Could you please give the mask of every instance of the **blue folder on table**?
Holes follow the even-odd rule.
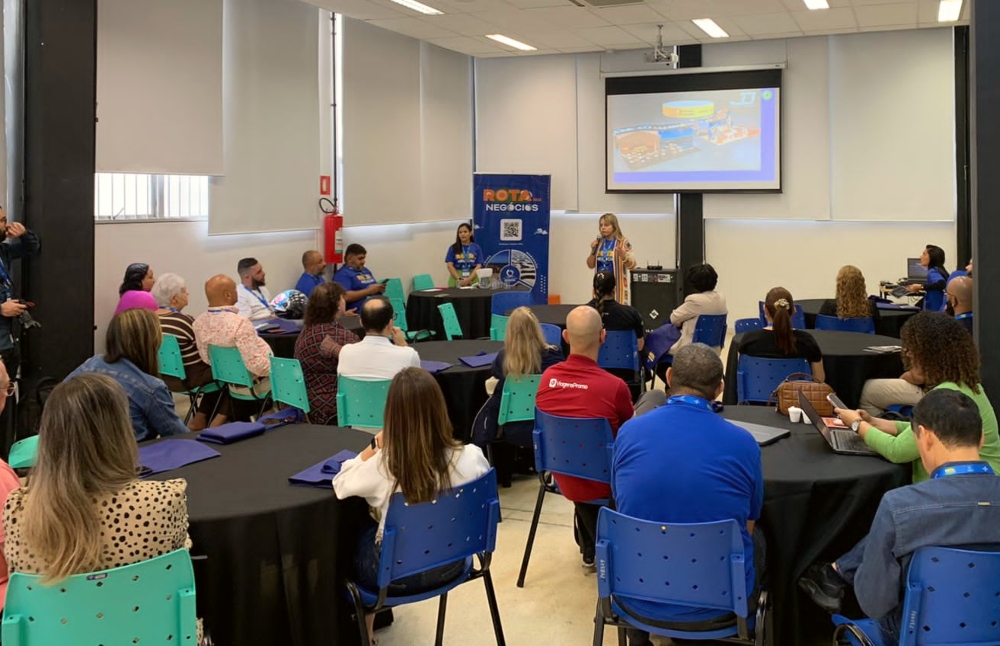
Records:
[[[173,470],[191,464],[220,456],[219,452],[209,447],[192,440],[180,439],[170,439],[150,445],[139,447],[138,453],[143,476]]]
[[[344,450],[290,477],[289,480],[292,484],[312,486],[322,488],[332,489],[332,479],[340,470],[344,462],[357,456],[357,453],[348,450]]]
[[[474,368],[488,366],[492,364],[498,353],[495,352],[491,353],[483,353],[472,356],[460,357],[460,361],[467,366]]]
[[[215,427],[208,428],[200,432],[198,437],[198,441],[220,444],[229,444],[260,435],[264,433],[266,429],[265,425],[260,422],[232,422]]]
[[[432,374],[436,374],[453,366],[453,364],[446,362],[437,361],[421,360],[421,368]]]

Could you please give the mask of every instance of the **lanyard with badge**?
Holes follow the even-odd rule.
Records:
[[[270,307],[266,299],[257,291],[251,290],[244,285],[242,287],[248,292],[254,296],[265,308],[270,309]]]
[[[714,401],[710,401],[701,397],[690,395],[675,395],[668,398],[666,405],[676,405],[681,404],[699,408],[707,409],[711,412],[718,413],[722,412],[723,406],[721,402]]]
[[[461,270],[461,277],[464,278],[468,277],[471,273],[470,265],[472,264],[469,252],[469,246],[463,245],[462,250],[461,260],[463,267]]]
[[[600,251],[598,260],[600,265],[613,265],[614,257],[614,250],[617,240],[615,239],[608,240],[606,239],[602,239]]]
[[[13,295],[13,286],[12,281],[4,265],[2,260],[0,260],[0,285],[5,293],[8,297]]]
[[[937,479],[949,476],[960,475],[975,474],[994,475],[994,471],[988,463],[982,462],[974,463],[962,463],[951,465],[945,465],[935,470],[931,476],[932,479]]]

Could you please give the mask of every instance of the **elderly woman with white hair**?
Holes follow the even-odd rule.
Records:
[[[184,279],[179,275],[172,273],[164,273],[156,280],[151,290],[151,294],[156,301],[159,308],[156,312],[158,316],[163,334],[173,336],[177,339],[187,378],[183,381],[174,377],[161,375],[168,387],[175,392],[189,391],[212,382],[212,373],[210,365],[202,361],[197,348],[193,327],[194,317],[181,312],[188,304],[189,296]],[[196,414],[191,420],[189,427],[192,431],[203,430],[208,424],[208,418],[216,404],[219,395],[217,391],[203,396]],[[212,422],[216,426],[226,420],[221,414]]]

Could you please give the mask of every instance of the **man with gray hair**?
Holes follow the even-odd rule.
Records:
[[[715,351],[704,344],[692,344],[677,351],[667,375],[669,394],[664,404],[624,424],[615,441],[613,464],[613,490],[617,511],[633,517],[663,523],[699,523],[733,519],[739,524],[746,556],[745,569],[747,590],[757,590],[762,569],[764,552],[762,536],[753,529],[760,516],[763,499],[763,484],[760,448],[751,434],[714,413],[712,402],[724,391],[723,365]],[[709,622],[727,613],[639,601],[628,604],[636,614],[661,621],[688,622]],[[650,644],[648,633],[630,630],[631,645]],[[756,592],[747,599],[754,603]]]

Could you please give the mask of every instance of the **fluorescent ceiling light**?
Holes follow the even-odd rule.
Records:
[[[829,9],[828,0],[803,0],[808,9],[811,10]]]
[[[724,30],[712,19],[694,19],[692,22],[706,33],[713,38],[728,38],[729,34]]]
[[[535,51],[536,48],[501,34],[493,34],[485,36],[492,40],[522,51]]]
[[[938,15],[938,22],[953,22],[960,19],[962,8],[963,0],[940,0]]]
[[[416,1],[417,0],[391,0],[394,2],[405,7],[426,15],[441,15],[443,12],[434,8]]]

